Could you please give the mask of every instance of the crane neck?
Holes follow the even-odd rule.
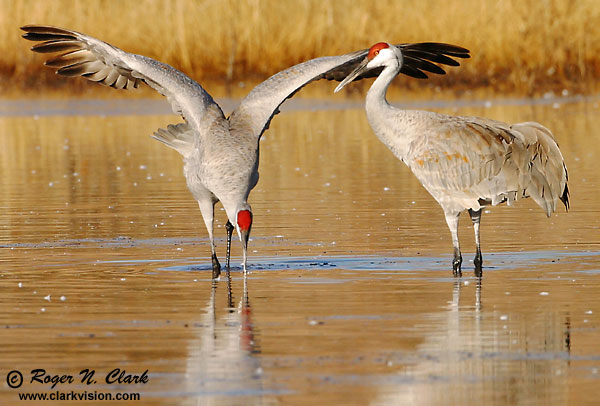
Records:
[[[398,158],[402,159],[405,151],[397,151],[398,135],[406,133],[405,122],[401,117],[406,113],[403,111],[391,106],[385,98],[388,86],[400,71],[400,63],[396,65],[389,65],[384,68],[368,91],[365,107],[370,126],[377,137],[382,142],[395,153]]]
[[[389,148],[399,159],[403,160],[407,153],[407,146],[405,140],[411,134],[412,122],[409,111],[398,109],[390,105],[386,99],[386,95],[387,89],[392,80],[398,75],[401,67],[400,62],[396,65],[390,65],[386,66],[370,88],[367,94],[365,106],[368,120],[370,125],[378,139]]]
[[[387,65],[376,79],[367,93],[366,103],[367,113],[371,107],[382,111],[391,107],[387,101],[386,96],[387,90],[391,82],[399,73],[401,68],[400,61],[394,64]]]

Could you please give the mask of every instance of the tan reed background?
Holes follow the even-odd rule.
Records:
[[[83,80],[57,80],[50,71],[41,66],[42,57],[27,51],[31,44],[20,38],[19,25],[35,23],[56,25],[81,31],[111,43],[125,50],[153,57],[179,68],[198,80],[231,83],[263,79],[280,70],[304,60],[324,55],[339,54],[367,47],[378,41],[401,42],[432,41],[448,42],[468,47],[474,57],[450,73],[450,78],[437,78],[424,84],[428,86],[441,84],[459,89],[483,87],[524,94],[533,94],[552,89],[568,89],[588,93],[594,92],[600,73],[600,2],[596,0],[466,0],[458,1],[412,0],[327,1],[319,0],[125,0],[0,0],[0,91],[23,90],[45,86],[89,87]],[[419,86],[418,81],[395,81],[406,86]]]

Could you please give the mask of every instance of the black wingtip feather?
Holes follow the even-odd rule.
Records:
[[[444,69],[435,63],[450,66],[460,66],[460,63],[452,58],[461,58],[465,59],[470,57],[468,49],[450,44],[431,42],[422,42],[424,43],[400,44],[398,46],[402,51],[404,58],[404,65],[402,66],[401,73],[417,78],[426,79],[427,75],[423,71],[442,75],[446,73]]]
[[[71,40],[58,39],[58,40],[47,41],[34,45],[31,49],[32,51],[40,53],[51,53],[64,51],[68,51],[82,49],[82,45],[80,42]]]
[[[462,58],[469,58],[470,51],[465,48],[450,44],[433,42],[422,42],[424,43],[406,44],[401,45],[403,48],[421,50],[431,52],[439,53],[451,56]]]
[[[78,76],[86,74],[94,73],[96,72],[89,72],[86,68],[88,62],[79,62],[57,69],[56,73],[60,75],[67,76]]]
[[[406,55],[404,57],[404,63],[413,67],[417,69],[426,71],[431,73],[440,74],[442,75],[446,73],[442,68],[426,60],[421,59]]]
[[[47,41],[63,39],[66,40],[72,40],[77,38],[73,35],[61,34],[35,33],[28,32],[22,35],[23,38],[32,41]]]
[[[405,64],[401,66],[401,68],[400,72],[408,76],[419,79],[426,79],[429,77],[424,72],[415,67]]]
[[[42,34],[48,34],[69,35],[73,35],[73,32],[60,28],[52,26],[42,25],[26,25],[19,28],[27,33]]]
[[[425,60],[450,66],[460,66],[460,63],[451,58],[444,55],[421,50],[406,49],[401,52],[406,56],[410,56]]]

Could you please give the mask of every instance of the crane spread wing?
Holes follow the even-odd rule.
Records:
[[[68,76],[81,76],[89,80],[118,89],[137,88],[140,82],[146,83],[168,99],[175,113],[180,114],[197,129],[209,113],[213,118],[224,117],[221,110],[210,95],[196,82],[181,72],[168,65],[144,56],[128,53],[107,43],[78,32],[50,26],[28,25],[20,28],[27,33],[22,36],[28,40],[39,42],[30,49],[36,53],[60,53],[59,55],[47,60],[45,65],[55,69],[57,74]]]
[[[272,76],[257,86],[242,100],[240,105],[229,118],[231,127],[246,131],[259,138],[268,127],[273,116],[278,113],[278,109],[281,104],[310,82],[322,79],[341,81],[357,67],[367,55],[369,50],[365,49],[343,55],[322,57],[314,59],[295,65]],[[459,66],[458,62],[452,58],[468,58],[470,53],[467,49],[453,45],[437,43],[398,44],[403,53],[404,62],[400,72],[409,76],[419,78],[427,78],[426,72],[438,74],[445,74],[444,70],[434,63],[444,64],[451,66]],[[377,76],[382,69],[373,69],[358,76],[355,80]]]
[[[497,204],[507,200],[510,205],[516,199],[530,196],[541,206],[548,215],[555,210],[559,199],[568,207],[567,173],[563,158],[553,137],[549,130],[537,123],[522,123],[511,125],[491,120],[469,117],[452,117],[445,121],[435,130],[436,134],[432,137],[423,136],[412,141],[409,147],[410,160],[406,162],[423,186],[444,206],[456,204],[457,212],[466,207],[478,209],[481,204]]]
[[[403,65],[399,72],[408,76],[421,79],[428,79],[427,73],[445,74],[444,69],[434,63],[452,66],[459,66],[461,63],[451,58],[470,58],[469,50],[458,46],[443,43],[425,42],[423,43],[406,43],[394,45],[402,51],[403,59]],[[361,54],[358,60],[343,64],[325,74],[325,78],[329,80],[343,81],[350,73],[354,71],[363,58],[367,55],[368,49],[357,51]],[[379,76],[384,67],[380,67],[366,71],[359,75],[355,80]]]

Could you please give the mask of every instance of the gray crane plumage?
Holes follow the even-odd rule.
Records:
[[[468,209],[474,226],[476,242],[475,273],[481,277],[482,267],[479,228],[482,207],[506,202],[510,205],[519,198],[531,197],[550,217],[560,199],[568,210],[569,203],[568,176],[564,160],[551,132],[539,123],[528,122],[511,125],[485,118],[453,116],[418,110],[402,110],[395,108],[388,103],[385,96],[389,85],[401,70],[404,58],[400,49],[388,43],[377,43],[369,50],[368,57],[335,88],[336,93],[355,77],[376,68],[380,74],[367,93],[365,108],[369,123],[378,138],[401,160],[409,167],[424,187],[436,200],[442,208],[452,235],[454,250],[453,269],[454,275],[460,275],[462,260],[458,238],[458,219],[461,212]]]
[[[246,271],[246,250],[252,219],[252,211],[247,201],[249,193],[258,181],[259,140],[281,104],[309,82],[320,79],[341,80],[361,62],[369,50],[362,50],[343,55],[312,59],[275,74],[254,88],[229,117],[225,117],[221,109],[201,85],[173,67],[141,55],[131,54],[104,42],[79,32],[50,26],[30,25],[22,27],[24,39],[40,42],[31,48],[35,53],[62,53],[46,61],[46,65],[57,70],[57,75],[78,76],[118,89],[136,88],[141,83],[146,83],[167,98],[176,114],[180,114],[186,122],[155,131],[153,137],[179,152],[183,156],[186,184],[199,205],[210,238],[214,277],[218,277],[221,268],[217,258],[213,238],[214,205],[220,200],[228,216],[228,234],[227,259],[228,264],[232,229],[236,229],[243,246],[243,267]],[[444,74],[444,70],[432,62],[454,66],[459,64],[451,57],[468,58],[468,50],[448,44],[430,43],[398,44],[405,54],[407,62],[401,72],[417,78],[427,78],[426,72]],[[373,71],[357,78],[373,76],[378,72]],[[241,213],[246,213],[244,219],[240,220]]]

